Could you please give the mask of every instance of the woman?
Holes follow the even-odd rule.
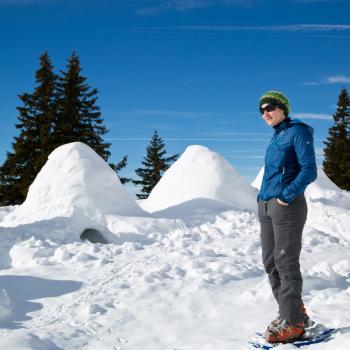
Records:
[[[313,140],[313,128],[296,119],[289,119],[290,107],[289,99],[282,93],[277,91],[270,91],[261,96],[259,103],[259,108],[263,118],[267,124],[274,128],[274,133],[266,152],[265,161],[265,169],[261,187],[258,197],[258,207],[261,232],[262,257],[264,266],[269,278],[273,294],[279,306],[279,316],[271,322],[265,333],[266,340],[271,343],[289,342],[301,337],[305,330],[312,322],[307,315],[302,302],[302,279],[299,261],[303,228],[307,217],[307,206],[304,194],[305,187],[316,179],[317,173]]]

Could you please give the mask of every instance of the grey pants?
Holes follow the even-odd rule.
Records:
[[[266,201],[259,200],[258,205],[259,218],[261,230],[262,260],[271,285],[273,294],[279,306],[279,311],[282,318],[294,325],[302,321],[301,306],[302,282],[299,260],[301,248],[302,233],[307,215],[307,205],[304,195],[299,195],[289,206],[283,206],[277,203],[276,197]]]

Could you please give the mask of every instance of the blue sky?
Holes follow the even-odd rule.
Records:
[[[38,57],[47,49],[57,70],[64,69],[67,59],[74,49],[80,56],[83,72],[91,86],[99,90],[99,103],[106,125],[110,131],[105,138],[111,142],[112,161],[118,161],[126,153],[129,157],[129,164],[123,175],[134,176],[134,170],[139,166],[152,133],[156,128],[165,141],[169,154],[180,153],[190,144],[202,144],[222,154],[250,182],[263,164],[264,151],[269,141],[272,131],[261,119],[257,109],[258,97],[267,90],[276,89],[285,92],[291,100],[292,114],[314,127],[316,152],[321,163],[323,142],[332,123],[331,116],[335,111],[338,96],[341,88],[350,86],[350,1],[304,0],[267,1],[263,0],[89,0],[82,1],[54,0],[0,0],[0,28],[1,38],[0,72],[1,80],[0,115],[1,120],[0,161],[3,161],[16,133],[14,125],[17,119],[18,94],[32,91],[34,86],[34,73],[38,66]]]

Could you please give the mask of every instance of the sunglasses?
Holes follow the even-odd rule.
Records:
[[[260,109],[260,113],[263,114],[265,113],[266,112],[264,111],[269,112],[275,111],[278,106],[277,105],[269,104],[267,106],[263,108],[261,106]]]

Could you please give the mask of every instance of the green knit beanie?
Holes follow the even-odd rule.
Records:
[[[290,104],[288,98],[282,93],[278,91],[268,91],[261,96],[259,102],[259,109],[264,104],[268,103],[276,105],[283,110],[287,118],[290,112]]]

